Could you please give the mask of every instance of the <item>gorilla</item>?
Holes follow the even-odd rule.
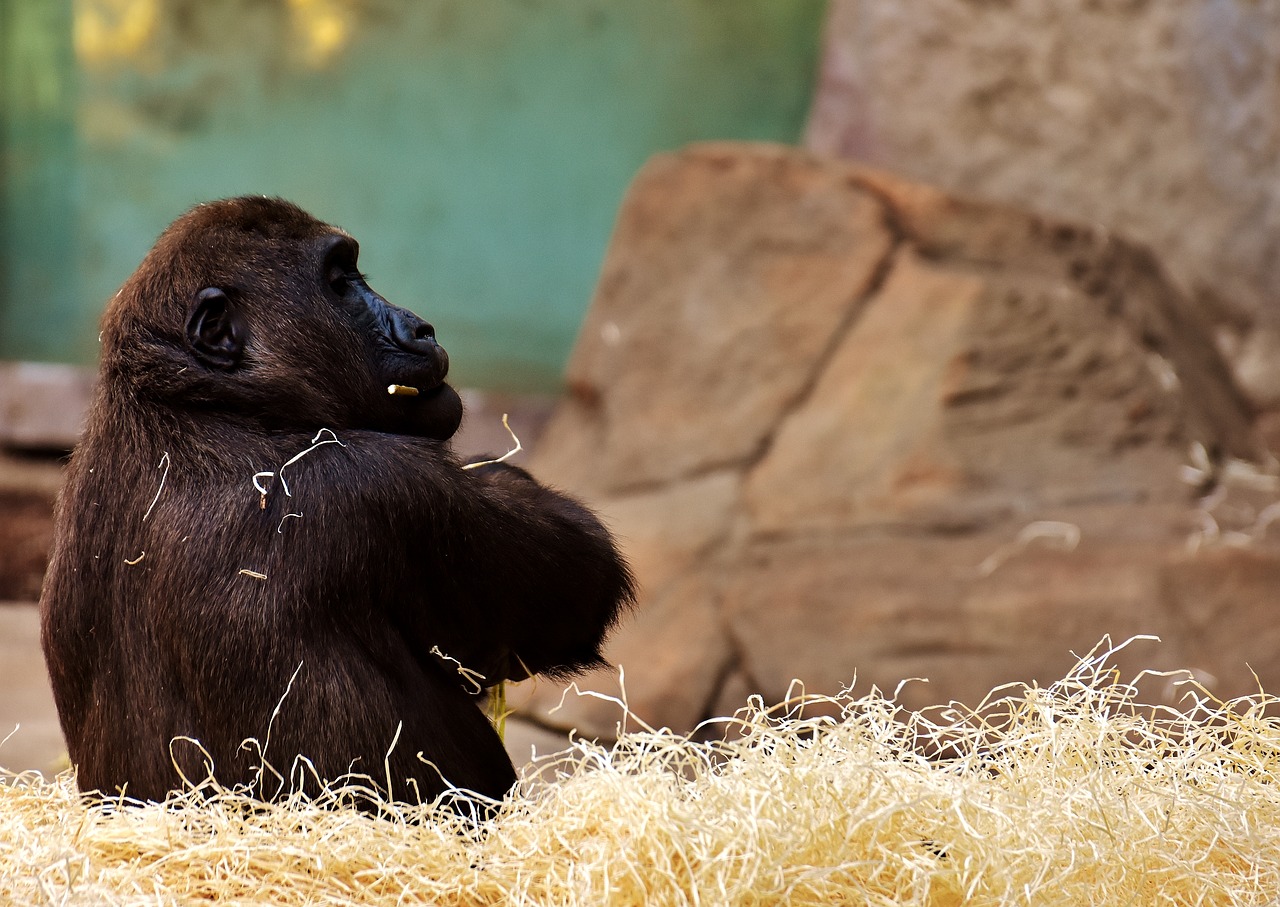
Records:
[[[385,798],[416,803],[458,790],[500,800],[516,780],[512,763],[475,697],[483,688],[537,674],[565,676],[601,663],[601,640],[634,600],[633,578],[606,529],[587,508],[502,461],[463,466],[447,444],[462,420],[462,401],[446,380],[449,361],[430,324],[374,293],[357,267],[358,245],[351,236],[281,199],[247,196],[196,206],[171,225],[109,304],[102,321],[100,373],[83,438],[73,454],[56,511],[56,537],[41,600],[42,642],[63,731],[81,790],[153,801],[210,776],[264,799],[356,776]]]

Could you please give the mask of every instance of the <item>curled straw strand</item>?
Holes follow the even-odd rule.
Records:
[[[331,429],[323,428],[312,438],[310,446],[292,457],[284,463],[275,471],[261,471],[254,474],[251,479],[255,489],[265,498],[269,488],[261,483],[262,479],[275,477],[279,479],[286,496],[292,497],[292,493],[284,477],[284,469],[296,463],[319,447],[329,444],[337,444],[342,447],[346,446]],[[327,434],[329,438],[320,439]]]
[[[504,462],[523,450],[521,442],[509,425],[508,414],[503,413],[502,424],[512,439],[514,446],[501,456],[493,459],[469,463],[462,466],[462,470],[469,470],[485,466]]]

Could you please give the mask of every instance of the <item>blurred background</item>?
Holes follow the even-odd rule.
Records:
[[[0,602],[0,731],[1,766],[46,768],[61,747],[39,656],[35,607],[51,533],[50,508],[91,387],[99,311],[169,221],[195,202],[240,193],[280,194],[355,235],[374,288],[435,324],[470,407],[460,450],[504,449],[501,414],[510,411],[534,470],[601,509],[636,565],[645,593],[608,654],[626,667],[631,706],[651,724],[686,731],[757,694],[778,700],[798,675],[816,692],[930,676],[904,702],[973,701],[1000,682],[1056,679],[1103,636],[1161,635],[1125,651],[1133,668],[1187,669],[1221,697],[1280,686],[1279,544],[1267,533],[1280,507],[1280,5],[1252,0],[828,0],[501,0],[0,0]],[[616,710],[577,703],[553,713],[558,688],[516,692],[515,750],[555,746],[569,726],[603,738],[615,733]],[[588,679],[616,693],[616,673]]]
[[[618,204],[631,176],[652,152],[704,138],[798,139],[809,103],[823,6],[818,0],[709,2],[666,0],[637,4],[581,0],[481,3],[458,0],[4,0],[0,5],[0,129],[4,138],[0,190],[0,359],[93,363],[100,308],[177,213],[205,199],[252,193],[280,195],[352,233],[362,243],[362,266],[382,295],[431,319],[451,353],[462,386],[553,391],[592,291]]]

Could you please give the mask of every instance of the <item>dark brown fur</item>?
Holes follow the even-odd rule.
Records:
[[[206,755],[221,783],[252,785],[257,796],[273,797],[293,784],[261,775],[259,753],[240,744],[251,736],[266,746],[265,760],[286,774],[305,755],[325,781],[360,773],[398,800],[429,799],[452,785],[498,799],[515,780],[510,760],[454,664],[431,649],[483,674],[485,686],[529,673],[567,673],[598,663],[601,639],[632,597],[632,581],[606,530],[588,510],[507,465],[464,471],[446,444],[462,415],[457,396],[443,381],[448,360],[429,338],[411,342],[412,354],[391,342],[396,329],[430,333],[430,327],[377,297],[354,271],[354,241],[279,199],[242,198],[198,206],[170,226],[103,316],[101,380],[57,510],[57,536],[42,599],[43,642],[61,722],[81,788],[154,800],[207,774]],[[280,466],[308,447],[322,428],[337,438],[282,470]],[[419,398],[389,397],[385,386],[392,382],[424,387]],[[211,288],[214,304],[200,315],[201,293]]]

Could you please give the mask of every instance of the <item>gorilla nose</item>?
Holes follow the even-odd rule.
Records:
[[[393,311],[391,336],[394,343],[405,351],[422,355],[438,355],[441,351],[436,341],[433,326],[412,313],[397,307]]]
[[[449,357],[443,348],[437,343],[433,326],[408,310],[385,303],[389,323],[385,322],[391,340],[397,348],[415,356],[416,360],[409,368],[409,372],[402,376],[412,385],[424,390],[435,387],[444,381],[449,369]]]

